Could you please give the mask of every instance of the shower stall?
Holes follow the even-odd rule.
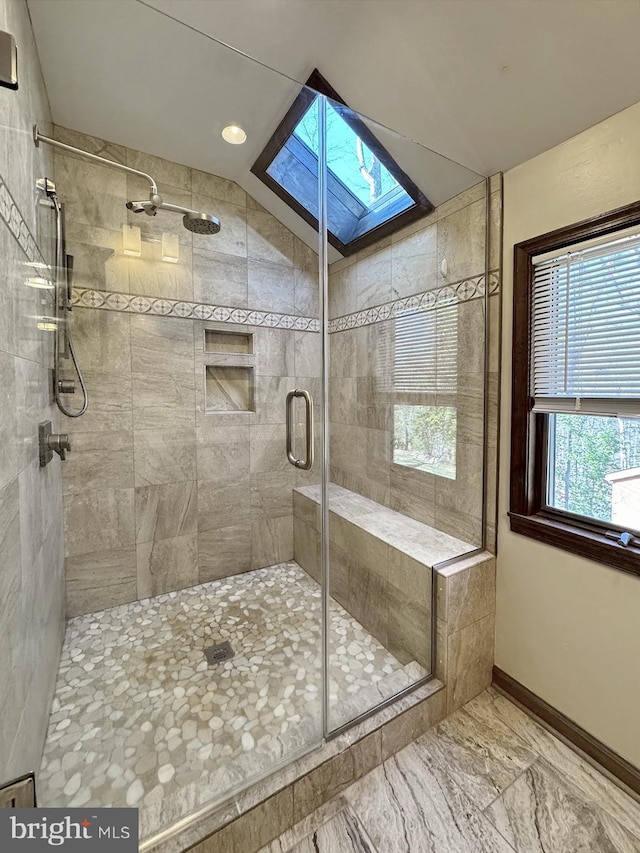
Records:
[[[140,66],[154,97],[156,56],[143,37],[151,21],[158,38],[174,47],[164,58],[170,108],[127,145],[59,125],[25,106],[13,128],[15,150],[54,183],[64,219],[64,247],[55,238],[55,211],[35,195],[39,229],[32,251],[47,264],[41,277],[60,286],[62,257],[72,259],[71,312],[31,331],[43,372],[58,362],[52,341],[68,321],[90,403],[81,417],[54,419],[54,427],[69,435],[71,453],[42,470],[29,469],[31,501],[37,501],[38,478],[55,478],[46,501],[64,511],[64,579],[42,567],[41,589],[53,584],[52,611],[39,624],[51,626],[46,673],[32,670],[43,685],[32,713],[39,723],[0,741],[6,779],[35,770],[39,806],[131,806],[139,809],[143,849],[155,849],[188,816],[222,808],[250,788],[439,676],[436,571],[487,547],[488,370],[487,319],[498,284],[497,263],[489,250],[488,232],[498,199],[483,177],[351,110],[312,86],[282,75],[148,5],[135,2],[124,5],[122,31],[140,36],[134,57],[123,42],[118,56],[133,75]],[[400,230],[371,229],[362,247],[342,253],[335,248],[345,215],[345,193],[335,189],[345,162],[363,176],[380,162],[396,164],[429,204]],[[309,199],[309,216],[302,217],[252,169],[263,148],[302,96],[309,134],[289,128],[307,158],[304,186],[289,188]],[[191,144],[206,111],[209,132],[218,134],[234,102],[249,125],[249,155],[237,145],[204,163]],[[68,381],[76,378],[72,361],[61,357],[55,387],[67,411],[78,405]],[[109,31],[109,3],[92,3],[81,9],[83,27]],[[399,188],[383,183],[370,207],[378,211]],[[12,255],[15,284],[31,259],[26,250]],[[45,3],[30,8],[37,37],[46,25]],[[185,57],[209,69],[209,79],[192,79]],[[29,129],[37,122],[43,129],[36,155]],[[354,184],[347,187],[352,210],[363,203]],[[181,139],[185,159],[165,157]],[[183,214],[185,228],[177,228],[168,211]],[[24,220],[29,223],[29,194],[23,193]]]

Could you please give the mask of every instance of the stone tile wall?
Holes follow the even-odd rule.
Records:
[[[37,121],[45,131],[50,128],[50,114],[25,0],[0,0],[0,29],[15,36],[19,53],[19,91],[0,88],[0,319],[0,601],[0,632],[3,652],[0,658],[0,784],[39,768],[64,631],[64,598],[61,464],[57,457],[43,470],[38,465],[38,423],[50,419],[56,432],[60,421],[50,398],[51,334],[37,329],[37,316],[50,313],[51,298],[46,291],[25,286],[25,281],[39,273],[30,264],[50,260],[50,242],[53,226],[52,211],[40,204],[35,187],[36,179],[53,174],[51,152],[34,146],[30,127]]]
[[[292,558],[292,488],[319,477],[294,471],[284,457],[284,396],[297,384],[320,396],[320,335],[283,326],[282,318],[318,315],[317,255],[232,182],[62,128],[55,128],[59,139],[153,174],[165,199],[215,213],[224,225],[215,238],[189,234],[170,213],[151,219],[126,212],[124,200],[145,195],[144,181],[57,151],[55,161],[57,187],[66,205],[68,251],[74,255],[75,289],[144,297],[139,309],[106,310],[89,307],[105,298],[83,297],[75,309],[74,336],[91,397],[89,414],[68,424],[75,443],[64,477],[69,615],[75,615]],[[331,334],[331,472],[334,482],[474,544],[481,540],[483,430],[484,306],[481,297],[458,302],[458,393],[458,473],[455,481],[392,464],[392,397],[377,381],[390,370],[383,357],[393,318]],[[434,215],[376,248],[331,266],[331,316],[435,289],[482,274],[484,259],[484,188],[480,185],[438,209]],[[205,414],[203,366],[203,328],[217,326],[216,318],[199,320],[194,304],[244,309],[241,330],[255,334],[255,413]],[[143,228],[142,258],[123,256],[121,224],[127,221]],[[180,263],[162,263],[157,241],[163,228],[180,234]],[[277,327],[250,324],[249,312],[278,312]],[[152,300],[169,300],[171,317],[147,311]],[[437,265],[447,256],[449,273],[443,280]],[[487,433],[494,449],[496,426]],[[494,210],[499,210],[499,194],[493,192]]]
[[[231,181],[57,127],[58,139],[152,174],[166,200],[218,215],[223,227],[216,236],[193,235],[182,227],[181,218],[164,212],[153,219],[125,211],[126,199],[147,197],[144,181],[56,151],[55,171],[59,192],[66,205],[68,251],[74,256],[74,285],[77,290],[136,295],[155,300],[177,300],[263,312],[252,326],[245,310],[242,325],[197,319],[200,314],[184,307],[185,317],[131,311],[86,307],[105,302],[90,295],[74,308],[73,334],[90,395],[89,413],[68,424],[73,446],[64,477],[68,614],[74,616],[293,558],[292,489],[297,485],[313,482],[318,473],[297,472],[287,461],[285,451],[285,396],[293,387],[307,387],[318,400],[320,392],[320,335],[295,328],[296,317],[318,317],[317,255]],[[204,348],[206,327],[253,334],[255,412],[212,414],[205,412]],[[142,228],[142,258],[127,257],[122,254],[122,224],[127,221]],[[179,234],[180,259],[178,264],[162,263],[157,238],[163,230]],[[264,312],[279,312],[281,325],[272,329]]]
[[[331,480],[378,502],[478,546],[483,534],[483,496],[485,325],[483,290],[485,259],[485,186],[480,184],[443,205],[425,219],[353,257],[336,262],[330,267],[330,317],[336,330],[331,337],[330,421],[331,425]],[[454,397],[431,395],[401,397],[393,391],[393,343],[396,318],[412,309],[411,297],[418,295],[433,303],[436,314],[453,301],[457,304],[457,390]],[[457,414],[456,476],[454,480],[393,463],[393,405],[397,402],[455,406]],[[487,447],[487,544],[495,549],[495,487],[498,367],[501,187],[497,178],[491,181],[489,340]],[[441,274],[440,265],[446,259],[448,266],[447,275]],[[384,306],[375,315],[366,312],[374,306]]]

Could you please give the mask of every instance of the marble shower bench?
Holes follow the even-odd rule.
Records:
[[[472,545],[333,483],[329,485],[330,594],[404,665],[415,661],[429,673],[431,669],[431,635],[427,628],[434,618],[436,642],[434,675],[445,683],[447,691],[447,713],[452,712],[490,684],[493,658],[495,595],[495,558],[487,552],[480,552]],[[294,490],[294,558],[316,581],[320,582],[320,485],[300,487]]]

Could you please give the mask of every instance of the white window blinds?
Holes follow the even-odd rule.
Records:
[[[455,394],[457,383],[457,305],[453,304],[428,312],[414,311],[395,319],[394,332],[393,387],[389,390],[402,394]]]
[[[534,411],[559,412],[576,412],[617,415],[640,414],[640,235],[634,235],[534,264],[533,292],[532,296],[531,375]]]

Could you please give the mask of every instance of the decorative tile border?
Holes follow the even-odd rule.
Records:
[[[401,316],[409,313],[430,311],[445,306],[485,297],[485,275],[480,275],[437,289],[423,292],[337,318],[329,321],[329,332],[332,333],[372,324]],[[499,271],[489,271],[489,296],[497,294],[500,288]]]
[[[316,332],[320,330],[320,319],[233,307],[149,297],[115,292],[106,292],[89,289],[74,289],[72,301],[76,306],[124,312],[205,320],[212,320],[217,322]],[[485,297],[485,275],[479,275],[433,290],[423,292],[328,321],[330,333],[372,324],[413,312],[434,310],[440,307]],[[0,216],[30,261],[44,261],[36,241],[1,175],[0,176]],[[489,296],[497,294],[500,288],[499,272],[495,270],[489,272]]]
[[[32,234],[23,216],[11,194],[2,176],[0,174],[0,216],[22,249],[30,262],[44,262],[44,259]]]
[[[226,306],[150,297],[116,292],[107,292],[88,289],[73,289],[72,305],[83,307],[131,313],[176,317],[187,319],[209,320],[226,323],[318,332],[320,327],[319,319],[314,318]]]
[[[177,317],[187,319],[212,320],[217,322],[316,332],[320,331],[320,322],[318,318],[282,314],[235,307],[149,297],[139,295],[84,289],[74,289],[72,301],[75,306],[131,313]],[[443,306],[465,302],[484,297],[485,293],[485,275],[480,275],[434,290],[423,292],[338,318],[329,321],[329,332],[332,333],[371,324],[418,311],[422,312],[436,309]],[[489,275],[489,296],[497,294],[500,288],[499,271],[491,271]]]

